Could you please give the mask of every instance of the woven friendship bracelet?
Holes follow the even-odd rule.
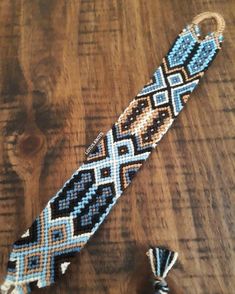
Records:
[[[70,263],[70,258],[80,251],[98,228],[139,169],[171,125],[180,112],[187,101],[191,92],[195,89],[204,73],[215,57],[221,46],[224,23],[223,18],[217,13],[204,13],[195,18],[178,36],[159,68],[155,71],[151,80],[137,95],[112,127],[91,151],[83,164],[48,203],[42,212],[36,219],[28,230],[13,245],[8,264],[8,272],[4,283],[1,288],[3,293],[23,294],[30,293],[32,289],[48,286],[55,282],[60,275],[64,274]],[[217,22],[217,31],[201,38],[198,23],[212,16]]]

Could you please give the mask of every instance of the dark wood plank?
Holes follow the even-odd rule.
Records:
[[[1,102],[0,141],[0,277],[3,281],[11,243],[21,234],[70,175],[83,162],[85,149],[101,131],[106,132],[160,63],[179,31],[198,13],[209,10],[221,12],[224,16],[227,24],[223,49],[183,112],[140,172],[96,235],[79,255],[61,282],[51,288],[37,293],[80,293],[84,294],[151,293],[151,273],[145,253],[150,245],[165,245],[180,252],[179,261],[168,279],[173,293],[202,294],[232,294],[235,288],[235,257],[234,140],[234,86],[235,2],[231,0],[196,0],[150,1],[134,0],[84,0],[78,1],[55,0],[45,1],[1,0],[0,5],[0,96]]]

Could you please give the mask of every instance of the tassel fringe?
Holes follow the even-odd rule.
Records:
[[[155,294],[165,294],[169,293],[170,290],[167,283],[165,279],[168,273],[175,263],[178,257],[178,253],[176,252],[171,251],[167,249],[161,248],[155,247],[157,248],[150,248],[147,253],[147,254],[149,258],[153,274],[154,274],[155,279],[154,284]]]

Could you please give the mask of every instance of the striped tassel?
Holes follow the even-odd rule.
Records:
[[[167,249],[157,247],[155,248],[150,248],[147,253],[147,254],[149,258],[152,270],[153,273],[155,278],[154,285],[155,294],[165,294],[169,293],[170,290],[167,283],[165,279],[168,273],[175,263],[178,257],[178,253],[176,252],[171,251]]]

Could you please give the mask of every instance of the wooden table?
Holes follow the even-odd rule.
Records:
[[[135,95],[149,78],[164,56],[178,33],[198,13],[209,10],[220,12],[224,15],[227,24],[223,48],[183,112],[140,172],[93,239],[76,258],[61,282],[49,289],[36,291],[40,293],[113,294],[152,293],[150,267],[145,253],[150,245],[164,245],[179,252],[179,261],[169,276],[169,283],[173,293],[200,294],[235,294],[235,223],[234,122],[235,97],[234,84],[235,2],[231,0],[192,0],[147,0],[83,0],[79,1],[61,0],[11,0],[1,0],[0,5],[0,74],[1,98],[0,140],[0,273],[3,281],[11,243],[22,234],[33,219],[85,158],[84,151],[100,131],[106,132]]]

